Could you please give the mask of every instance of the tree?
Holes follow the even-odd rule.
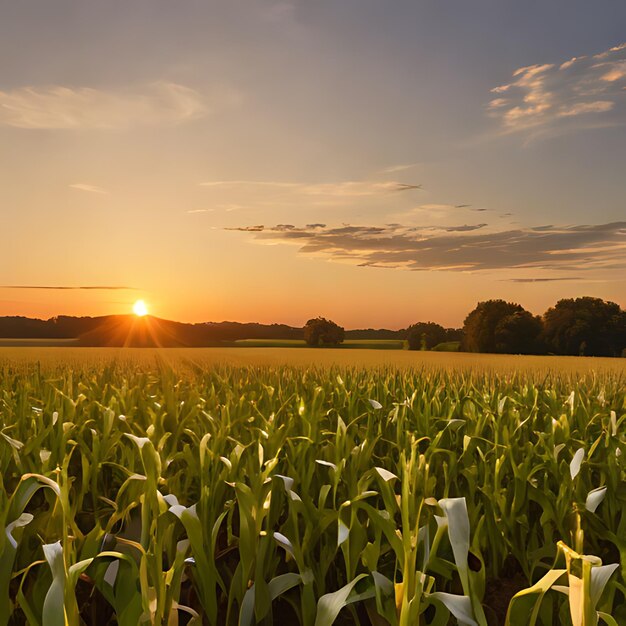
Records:
[[[517,303],[512,303],[501,300],[491,300],[483,302],[479,302],[475,309],[464,320],[462,349],[471,352],[508,353],[534,353],[539,351],[538,341],[542,328],[540,318],[536,318]]]
[[[410,350],[430,350],[438,344],[447,340],[447,331],[441,325],[431,322],[421,322],[409,326],[407,330],[407,339]]]
[[[308,320],[304,328],[304,337],[307,344],[311,346],[317,346],[321,344],[332,345],[337,345],[343,342],[345,334],[344,328],[339,326],[334,322],[321,317],[312,319]]]
[[[620,356],[626,347],[626,311],[622,310],[618,304],[593,297],[582,297],[574,299],[562,299],[544,314],[544,331],[543,336],[549,350],[557,354],[570,355],[611,356]]]
[[[463,328],[446,328],[446,335],[444,341],[447,342],[461,342],[463,338]]]
[[[529,311],[523,310],[507,316],[501,319],[496,326],[495,331],[495,344],[496,352],[500,353],[517,354],[535,354],[543,352],[540,339],[543,327],[541,317],[532,315]]]

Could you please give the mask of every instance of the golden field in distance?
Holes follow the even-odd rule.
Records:
[[[511,355],[370,349],[298,348],[265,347],[217,348],[172,348],[164,349],[142,348],[134,349],[114,348],[24,347],[0,347],[0,364],[9,363],[14,365],[39,363],[43,366],[74,366],[99,364],[117,361],[144,364],[158,360],[163,361],[174,367],[195,364],[203,368],[215,365],[254,366],[338,367],[359,368],[395,367],[403,369],[428,369],[454,371],[477,371],[541,373],[575,373],[610,372],[626,374],[626,359],[594,357],[541,356]]]

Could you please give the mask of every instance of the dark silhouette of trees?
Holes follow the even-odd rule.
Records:
[[[541,318],[525,310],[522,310],[507,316],[501,319],[496,326],[495,331],[495,351],[499,353],[524,354],[537,354],[545,352],[541,339],[541,335],[543,328]]]
[[[317,346],[321,344],[330,345],[337,345],[343,342],[345,334],[344,328],[339,326],[334,322],[321,317],[312,319],[308,320],[304,328],[304,337],[307,344],[311,346]]]
[[[563,355],[620,356],[626,347],[626,313],[618,304],[591,297],[582,297],[575,299],[563,299],[545,313],[542,319],[523,309],[519,304],[497,300],[481,301],[465,320],[462,349],[472,352],[535,354],[550,352]]]
[[[446,328],[446,334],[444,342],[461,342],[463,337],[463,328]]]
[[[562,299],[544,314],[544,326],[543,337],[548,348],[552,353],[567,355],[607,356],[621,356],[626,346],[626,311],[622,310],[618,304],[593,297],[582,297],[574,299]]]
[[[554,354],[626,357],[626,312],[618,304],[593,297],[582,297],[575,299],[562,299],[541,318],[533,315],[518,304],[499,300],[480,302],[466,318],[462,329],[445,328],[433,322],[421,322],[404,329],[358,329],[346,331],[332,321],[321,318],[310,319],[304,328],[283,325],[229,322],[188,324],[150,317],[150,333],[144,337],[141,330],[149,320],[142,322],[131,315],[92,317],[78,317],[60,316],[45,320],[13,316],[0,317],[0,339],[71,340],[78,345],[100,346],[123,345],[194,346],[226,345],[241,339],[305,339],[309,345],[336,345],[348,339],[407,339],[410,349],[456,349],[460,339],[460,350],[475,352],[538,354],[549,352]]]
[[[503,300],[490,300],[483,302],[479,302],[475,309],[466,317],[463,329],[462,349],[471,352],[506,353],[535,353],[539,350],[538,341],[542,328],[540,318],[535,317],[518,304],[507,302]]]
[[[445,342],[448,336],[447,330],[437,323],[429,322],[421,322],[408,326],[407,333],[408,346],[410,350],[430,350],[440,343]]]

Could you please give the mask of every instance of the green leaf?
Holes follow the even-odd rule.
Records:
[[[619,564],[610,564],[607,565],[592,567],[590,571],[590,593],[592,606],[595,607],[598,603],[605,587],[609,579],[619,566]]]
[[[140,617],[143,611],[142,598],[138,583],[139,577],[139,572],[137,564],[134,559],[126,554],[104,552],[99,554],[90,573],[97,587],[114,609],[117,622],[119,626],[136,626],[140,621]],[[116,573],[112,587],[106,580],[109,568],[116,566]],[[111,557],[115,561],[109,561]]]
[[[597,508],[604,499],[606,495],[607,490],[606,486],[595,489],[589,492],[586,499],[585,506],[588,511],[595,513]]]
[[[349,583],[340,589],[334,592],[325,594],[319,598],[317,605],[317,611],[314,626],[331,626],[334,622],[342,608],[349,604],[347,600],[355,585],[362,579],[368,576],[365,574],[361,574]]]
[[[338,546],[342,545],[348,538],[350,533],[349,527],[340,519],[338,519],[338,538],[337,542]]]
[[[300,574],[292,573],[288,573],[274,577],[267,585],[272,601],[292,588],[298,585],[302,582],[302,578]]]
[[[439,504],[446,516],[448,527],[448,532],[450,543],[452,547],[455,563],[459,571],[465,593],[469,595],[468,558],[470,543],[470,527],[469,520],[465,498],[448,498],[439,500]]]
[[[63,557],[63,550],[60,541],[53,544],[47,544],[43,546],[44,555],[52,572],[53,579],[44,601],[43,608],[43,626],[66,626],[66,621],[64,604],[65,582],[65,569]]]
[[[443,592],[434,592],[428,595],[428,598],[436,600],[442,603],[458,621],[460,626],[478,626],[478,623],[474,620],[471,599],[467,596],[461,596]]]
[[[610,626],[619,626],[618,622],[610,615],[606,613],[602,612],[598,612],[598,616],[607,624]]]
[[[299,574],[293,573],[287,573],[273,578],[267,585],[270,599],[273,601],[278,597],[302,582],[302,578]],[[242,602],[239,619],[238,626],[250,626],[256,623],[254,612],[255,602],[255,592],[256,586],[252,585],[247,591]],[[263,619],[265,615],[256,616],[259,620]]]
[[[294,547],[290,540],[284,535],[278,532],[274,532],[273,537],[277,544],[283,548],[291,557],[295,559]]]
[[[577,476],[580,471],[581,465],[585,455],[585,451],[584,448],[581,448],[576,451],[570,464],[570,473],[572,480]]]
[[[5,529],[5,535],[6,539],[3,550],[0,554],[0,626],[4,626],[8,623],[12,610],[12,604],[9,594],[9,588],[18,547],[18,542],[13,535],[13,531],[29,524],[33,519],[33,515],[26,513],[22,513],[18,518],[7,525]]]
[[[382,479],[386,482],[388,482],[394,479],[395,479],[399,478],[396,475],[389,471],[383,468],[379,467],[375,467],[376,472],[377,472]]]
[[[553,569],[532,586],[517,593],[512,599],[508,608],[505,626],[535,626],[543,598],[546,592],[555,585],[556,581],[563,575],[567,574],[567,570],[563,569]]]
[[[372,571],[372,576],[374,583],[375,589],[376,607],[378,615],[384,618],[392,625],[398,624],[397,613],[395,604],[394,589],[395,591],[393,582],[383,575],[376,571]]]

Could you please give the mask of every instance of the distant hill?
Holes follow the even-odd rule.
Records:
[[[304,338],[303,328],[279,324],[270,324],[229,322],[183,323],[150,316],[140,317],[133,315],[110,315],[112,316],[86,317],[60,316],[44,320],[17,316],[0,318],[0,339],[39,340],[74,340],[76,345],[99,347],[157,347],[197,347],[223,345],[242,339],[257,340],[295,340]],[[370,329],[346,330],[345,339],[405,339],[408,330]]]
[[[0,317],[0,338],[9,339],[75,339],[80,346],[127,346],[138,347],[209,346],[242,339],[303,339],[303,329],[279,324],[266,325],[260,324],[231,322],[190,324],[166,320],[150,316],[140,317],[133,315],[115,315],[98,317],[79,317],[61,316],[45,320],[22,317]]]
[[[160,319],[155,317],[112,316],[105,318],[100,318],[101,322],[78,336],[80,345],[93,346],[168,347],[202,347],[219,345],[241,339],[274,339],[278,338],[297,339],[303,338],[303,330],[283,325],[264,325],[252,323],[243,324],[231,322],[190,324]]]

